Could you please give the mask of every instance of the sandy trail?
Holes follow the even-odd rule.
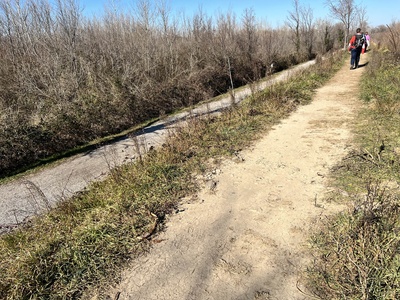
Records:
[[[239,163],[227,160],[214,172],[215,190],[204,187],[195,200],[184,202],[179,213],[170,216],[166,223],[167,228],[156,237],[157,241],[149,253],[139,258],[124,272],[122,283],[109,293],[111,297],[118,295],[120,299],[213,299],[217,300],[232,299],[310,299],[299,278],[310,259],[307,250],[307,239],[310,229],[322,216],[341,209],[338,205],[326,203],[321,200],[327,192],[327,176],[331,167],[348,153],[351,142],[350,127],[359,103],[356,95],[360,78],[364,68],[350,71],[346,65],[327,84],[318,90],[311,104],[300,108],[288,118],[284,120],[251,147],[241,153],[244,161]],[[369,58],[366,53],[361,59],[362,64]]]

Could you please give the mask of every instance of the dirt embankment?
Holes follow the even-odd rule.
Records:
[[[307,248],[308,231],[326,214],[330,214],[343,208],[333,203],[326,203],[321,201],[328,192],[327,181],[328,170],[347,153],[351,144],[350,126],[358,106],[357,91],[363,67],[350,71],[347,63],[326,85],[318,90],[311,104],[300,108],[287,119],[276,126],[252,147],[242,152],[243,162],[226,161],[213,173],[214,184],[208,185],[200,192],[197,198],[182,204],[180,212],[167,219],[167,229],[155,238],[157,242],[148,254],[135,261],[124,274],[122,283],[109,293],[112,298],[117,294],[119,299],[217,299],[310,299],[300,278],[310,260]],[[369,56],[363,55],[361,63],[365,63]]]

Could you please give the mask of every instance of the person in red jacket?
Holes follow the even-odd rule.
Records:
[[[349,42],[348,49],[351,53],[350,67],[351,71],[352,69],[356,69],[359,65],[360,57],[361,53],[364,53],[365,49],[365,35],[361,32],[361,28],[357,28],[356,33],[357,34],[353,35]]]

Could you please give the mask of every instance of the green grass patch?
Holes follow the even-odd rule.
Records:
[[[398,125],[400,120],[400,86],[398,82],[400,75],[400,66],[396,60],[392,60],[385,54],[374,52],[367,70],[362,80],[364,107],[357,120],[354,132],[357,148],[335,167],[332,173],[332,185],[338,189],[337,198],[349,204],[348,210],[327,220],[322,227],[312,238],[312,244],[316,261],[309,271],[309,288],[314,294],[322,299],[400,299],[400,195],[399,191],[400,175],[400,129]]]
[[[292,78],[289,82],[277,84],[248,98],[240,105],[225,110],[222,114],[189,121],[188,125],[174,132],[162,148],[148,152],[140,161],[114,169],[108,178],[102,182],[92,184],[88,190],[80,193],[72,199],[63,203],[47,214],[33,219],[22,227],[6,235],[0,236],[0,299],[78,299],[84,297],[86,292],[101,286],[105,282],[114,282],[127,262],[149,248],[152,234],[163,227],[163,221],[166,215],[172,212],[182,198],[194,194],[199,188],[197,177],[213,167],[209,164],[223,157],[229,157],[250,144],[300,105],[310,102],[315,89],[320,86],[338,70],[344,61],[333,57],[320,62]]]

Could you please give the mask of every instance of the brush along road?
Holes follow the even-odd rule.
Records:
[[[138,154],[136,150],[139,146],[141,152],[145,151],[151,147],[157,147],[163,143],[170,130],[188,117],[217,112],[223,108],[232,104],[231,96],[227,95],[219,100],[201,105],[191,110],[170,116],[145,128],[134,138],[127,137],[114,143],[89,152],[77,155],[30,174],[0,185],[0,233],[8,230],[31,216],[42,213],[54,206],[59,201],[70,198],[74,194],[85,189],[90,182],[104,178],[114,166],[133,161]],[[275,82],[286,80],[297,71],[312,65],[316,61],[310,61],[280,73],[267,80],[254,84],[254,89],[259,90]],[[235,102],[240,102],[247,96],[251,94],[251,88],[246,87],[235,90]]]

